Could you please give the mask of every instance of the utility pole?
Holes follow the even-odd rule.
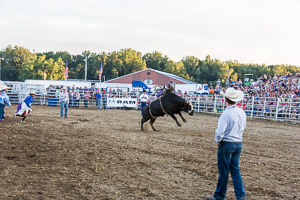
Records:
[[[0,58],[0,81],[1,79],[1,72],[2,74],[1,68],[2,60],[4,60],[4,58]]]
[[[89,50],[85,50],[83,53],[83,54],[85,57],[85,83],[87,80],[87,61],[88,57],[92,54],[91,53]]]
[[[85,83],[87,80],[87,59],[88,57],[86,53],[85,62]]]

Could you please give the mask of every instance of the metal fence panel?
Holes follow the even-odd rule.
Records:
[[[247,115],[253,118],[266,118],[280,120],[300,121],[300,98],[285,98],[263,97],[253,97],[245,96],[243,101],[237,103],[236,105],[243,109]],[[213,95],[205,95],[201,96],[197,95],[189,95],[183,97],[187,100],[192,100],[193,107],[195,112],[223,113],[225,107],[225,102],[223,96]],[[39,89],[33,103],[38,105],[59,106],[59,89],[49,89],[47,90]],[[13,88],[8,93],[13,103],[20,103],[30,91],[29,89],[24,89],[25,85],[12,83],[14,84],[5,83]],[[88,100],[84,99],[82,91],[78,99],[70,98],[70,108],[83,108],[96,107],[96,101],[93,94],[91,96]],[[138,98],[138,94],[134,92],[130,93],[116,93],[102,94],[101,103],[101,107],[105,109],[107,106],[107,98],[112,97],[125,98],[129,97],[134,98]],[[149,95],[149,102],[151,102],[158,98],[157,94]],[[139,103],[137,109],[141,108]]]

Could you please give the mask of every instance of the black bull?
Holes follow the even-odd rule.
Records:
[[[168,93],[161,97],[161,98],[157,99],[150,104],[143,108],[143,116],[142,114],[143,119],[141,121],[141,130],[144,130],[143,125],[143,124],[149,120],[150,120],[150,124],[153,130],[158,131],[152,126],[155,121],[157,117],[163,116],[166,114],[170,115],[176,122],[179,127],[181,127],[181,125],[178,121],[175,115],[176,114],[180,114],[178,115],[182,118],[183,122],[187,122],[187,120],[182,116],[181,111],[185,111],[186,112],[190,114],[188,115],[193,115],[193,108],[192,103],[179,96],[174,93]]]

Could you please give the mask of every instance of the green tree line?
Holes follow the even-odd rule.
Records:
[[[1,65],[1,77],[2,81],[23,81],[27,79],[56,80],[64,80],[64,68],[68,60],[69,74],[69,79],[85,79],[85,59],[87,56],[87,67],[88,65],[87,76],[87,80],[97,80],[100,68],[100,62],[103,66],[103,74],[107,80],[145,69],[150,68],[174,74],[189,80],[199,83],[215,83],[219,78],[223,83],[228,79],[231,81],[245,78],[246,74],[253,74],[252,77],[255,80],[265,74],[272,77],[276,74],[281,74],[291,73],[295,74],[300,72],[300,67],[293,65],[284,65],[286,64],[274,65],[243,64],[236,61],[221,61],[217,59],[212,59],[208,54],[204,61],[194,56],[187,56],[178,62],[171,60],[168,56],[156,51],[142,55],[142,53],[131,49],[122,49],[118,51],[108,52],[94,53],[90,51],[85,51],[78,55],[72,55],[66,51],[37,53],[34,53],[23,47],[9,45],[4,49],[0,51]]]

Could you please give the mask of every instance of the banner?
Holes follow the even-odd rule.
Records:
[[[138,106],[137,101],[138,103],[137,98],[107,98],[107,107],[110,108],[132,108],[137,109],[137,104]]]

